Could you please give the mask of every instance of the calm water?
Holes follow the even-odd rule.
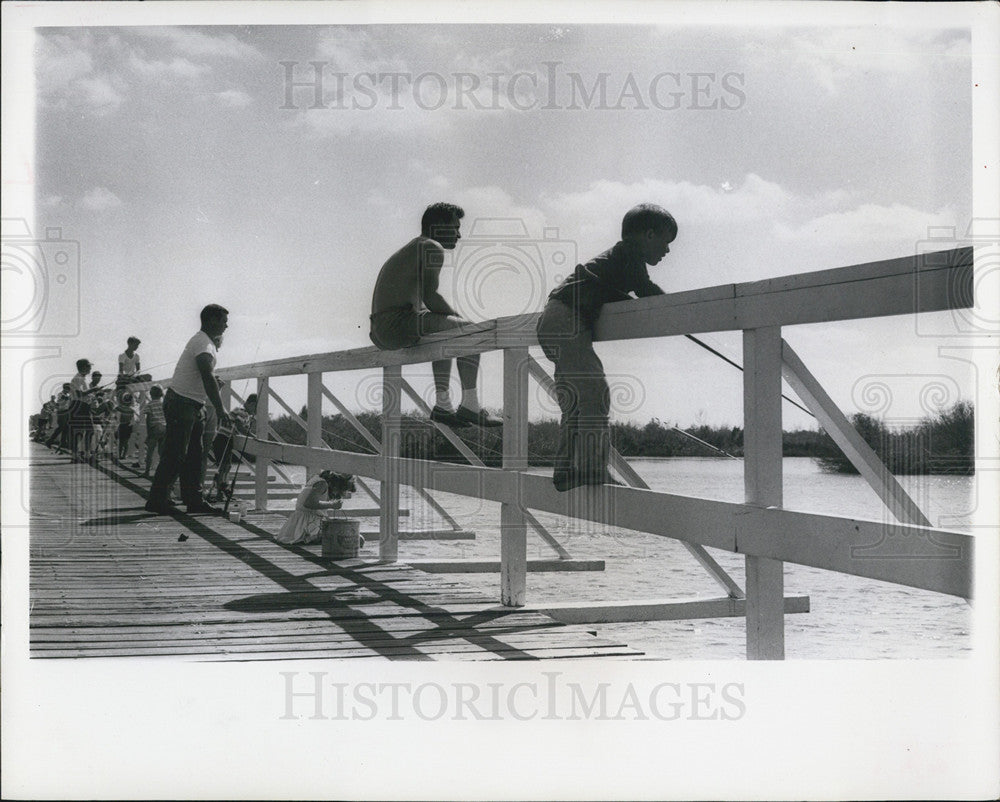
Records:
[[[786,616],[786,653],[789,658],[936,658],[960,656],[971,652],[970,609],[965,602],[946,596],[786,563],[785,594],[811,596],[811,613]],[[605,559],[606,571],[535,574],[528,575],[528,602],[708,598],[724,594],[677,541],[539,513],[537,517],[574,557]],[[675,659],[743,659],[745,652],[744,623],[739,619],[704,619],[679,622],[648,622],[597,627],[603,635],[617,637],[656,656]],[[810,458],[784,459],[784,506],[788,509],[891,521],[877,496],[860,477],[824,474]],[[743,499],[742,460],[698,459],[630,460],[652,489],[737,503]],[[408,541],[400,543],[400,558],[499,558],[499,504],[442,493],[436,497],[463,527],[476,531],[476,541]],[[900,477],[901,483],[935,525],[956,531],[968,531],[973,505],[974,478],[961,476]],[[411,509],[410,526],[442,527],[442,523],[409,488],[402,488],[401,505]],[[744,580],[742,557],[711,549],[712,556],[742,585]],[[461,575],[461,580],[498,597],[498,575]],[[555,554],[529,530],[529,558],[549,558]],[[360,492],[352,504],[371,506]],[[293,480],[302,481],[302,469],[291,468]],[[370,545],[364,552],[375,556],[378,545]],[[377,528],[377,519],[367,519],[366,527]]]

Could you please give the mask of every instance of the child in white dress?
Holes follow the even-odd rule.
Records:
[[[296,499],[295,508],[275,537],[276,541],[287,545],[315,543],[320,541],[320,533],[322,522],[327,518],[326,511],[339,509],[342,505],[342,500],[350,497],[356,488],[353,476],[346,474],[339,474],[332,471],[322,471],[319,475],[308,480]]]

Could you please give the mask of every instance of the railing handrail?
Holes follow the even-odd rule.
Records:
[[[972,300],[972,247],[967,247],[749,282],[722,285],[606,304],[596,326],[595,341],[633,339],[845,320],[968,308]],[[537,345],[535,326],[540,313],[529,313],[469,324],[463,328],[428,336],[419,346],[385,352],[373,346],[290,357],[222,368],[215,372],[223,380],[367,369],[428,362],[440,358]]]

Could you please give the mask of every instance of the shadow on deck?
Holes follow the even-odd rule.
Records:
[[[32,657],[169,657],[200,660],[258,660],[365,657],[420,660],[484,660],[642,656],[627,645],[596,637],[591,630],[559,623],[540,613],[503,609],[493,600],[447,576],[430,575],[401,563],[381,563],[363,554],[378,547],[368,545],[359,559],[330,563],[308,548],[277,544],[264,526],[278,527],[277,518],[235,524],[219,516],[154,516],[143,509],[149,483],[125,468],[77,464],[33,443],[31,467],[30,580],[30,641]]]

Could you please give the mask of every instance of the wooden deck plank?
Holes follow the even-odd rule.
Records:
[[[432,575],[402,563],[379,563],[368,546],[359,559],[331,563],[321,558],[318,547],[285,547],[271,538],[283,517],[272,515],[249,516],[239,525],[218,516],[153,517],[143,511],[146,484],[117,466],[82,466],[33,444],[29,584],[30,653],[37,658],[138,657],[160,659],[231,661],[328,658],[366,658],[436,660],[638,657],[641,652],[580,626],[560,624],[544,614],[497,607],[497,601],[449,576]]]

